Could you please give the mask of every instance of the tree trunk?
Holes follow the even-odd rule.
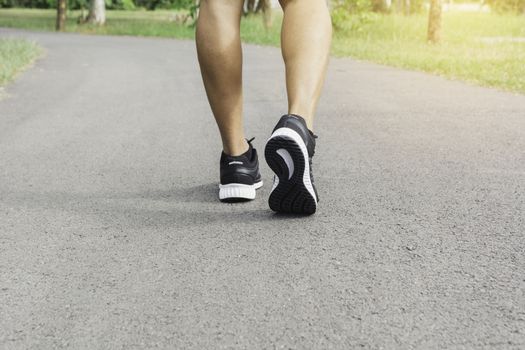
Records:
[[[263,4],[262,8],[264,25],[267,30],[271,28],[272,26],[272,9],[270,0],[260,0]]]
[[[261,11],[263,12],[263,21],[265,28],[266,29],[267,29],[271,28],[272,24],[272,14],[271,1],[269,0],[259,0],[257,7],[255,12],[257,13]]]
[[[405,16],[410,14],[411,12],[411,5],[410,0],[404,0],[403,5],[404,14]]]
[[[58,0],[57,3],[57,11],[56,26],[56,30],[59,31],[63,31],[65,30],[66,18],[66,12],[67,0]]]
[[[264,8],[266,5],[267,4],[265,0],[259,0],[257,3],[256,8],[255,6],[255,11],[253,12],[258,13],[259,13],[259,12],[264,10]]]
[[[436,43],[440,42],[441,36],[441,22],[442,4],[441,0],[431,0],[430,3],[428,26],[427,38],[429,42]]]
[[[402,13],[403,8],[402,7],[404,3],[404,1],[402,0],[395,0],[395,7],[396,13]]]
[[[88,18],[88,22],[98,25],[104,25],[106,20],[105,7],[105,1],[103,0],[91,0],[90,6],[90,10]]]
[[[254,13],[256,8],[256,4],[255,0],[247,0],[247,13]]]

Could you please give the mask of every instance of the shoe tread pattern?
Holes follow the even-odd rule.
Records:
[[[315,213],[316,209],[316,203],[315,199],[310,193],[303,182],[303,175],[305,171],[305,163],[309,161],[305,157],[299,145],[292,139],[285,136],[277,136],[270,139],[267,144],[265,150],[265,157],[270,167],[279,179],[279,183],[269,196],[269,206],[274,211],[283,213],[300,214],[305,214],[309,215]],[[280,149],[286,149],[291,156],[294,163],[294,172],[289,179],[289,170],[284,160],[276,151]]]

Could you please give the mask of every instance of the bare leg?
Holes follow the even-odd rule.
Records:
[[[240,155],[249,149],[244,134],[242,108],[242,53],[240,37],[240,21],[242,12],[243,0],[202,0],[197,26],[196,37],[198,57],[205,88],[211,108],[219,128],[225,153],[233,156]]]
[[[284,13],[281,37],[282,52],[286,68],[286,77],[288,100],[288,113],[299,115],[305,119],[309,129],[313,131],[313,121],[315,112],[320,95],[325,76],[329,55],[332,31],[330,16],[325,0],[280,0]]]

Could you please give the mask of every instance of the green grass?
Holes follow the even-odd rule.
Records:
[[[487,14],[483,13],[444,13],[442,41],[438,46],[426,42],[426,33],[427,17],[422,15],[406,17],[393,15],[372,17],[369,22],[362,26],[360,31],[338,32],[334,38],[333,53],[338,56],[351,56],[359,59],[368,60],[389,65],[429,72],[451,78],[463,80],[486,86],[493,86],[508,90],[525,93],[525,42],[517,42],[505,41],[514,38],[525,38],[525,16]],[[496,37],[505,38],[502,42],[486,39]]]
[[[525,94],[525,43],[520,42],[484,40],[488,37],[510,38],[525,37],[525,16],[504,15],[481,13],[443,13],[443,39],[441,44],[433,45],[426,42],[426,26],[427,16],[423,14],[410,16],[392,15],[368,15],[366,22],[359,25],[357,30],[353,27],[347,30],[337,31],[334,36],[332,52],[337,56],[347,56],[394,66],[425,71],[455,79],[460,79],[482,85],[496,87]],[[94,34],[133,35],[185,38],[190,39],[194,37],[194,29],[171,21],[174,11],[107,11],[108,21],[105,27],[95,27],[88,25],[79,25],[75,22],[80,13],[71,10],[68,14],[67,31]],[[10,9],[0,11],[0,26],[23,28],[38,30],[54,30],[55,10],[38,10]],[[276,13],[273,27],[269,30],[264,30],[261,17],[251,16],[242,20],[242,37],[245,42],[278,46],[281,15]],[[350,17],[350,21],[355,24],[358,20],[356,16]]]
[[[80,15],[80,11],[68,11],[66,27],[66,32],[75,32],[87,34],[98,34],[121,35],[144,36],[170,37],[183,38],[193,38],[195,30],[187,26],[179,25],[169,20],[174,15],[175,11],[107,11],[107,25],[102,27],[85,24],[78,24],[77,21]],[[0,9],[0,27],[5,27],[22,28],[36,30],[54,31],[56,11],[52,10],[22,9]]]
[[[19,39],[4,39],[0,38],[0,87],[6,84],[13,79],[15,75],[29,65],[38,57],[42,50],[35,43]]]

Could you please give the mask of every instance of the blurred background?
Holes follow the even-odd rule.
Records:
[[[426,0],[330,0],[329,5],[331,10],[334,30],[333,55],[346,56],[388,65],[424,71],[485,86],[490,86],[525,94],[525,0],[464,0],[458,1]],[[199,6],[198,1],[192,0],[0,0],[0,27],[24,28],[34,30],[62,31],[95,34],[146,36],[192,39]],[[282,13],[276,0],[246,0],[242,29],[243,42],[278,46]],[[5,84],[14,73],[16,67],[28,62],[40,52],[36,44],[20,40],[0,39],[0,84]]]

